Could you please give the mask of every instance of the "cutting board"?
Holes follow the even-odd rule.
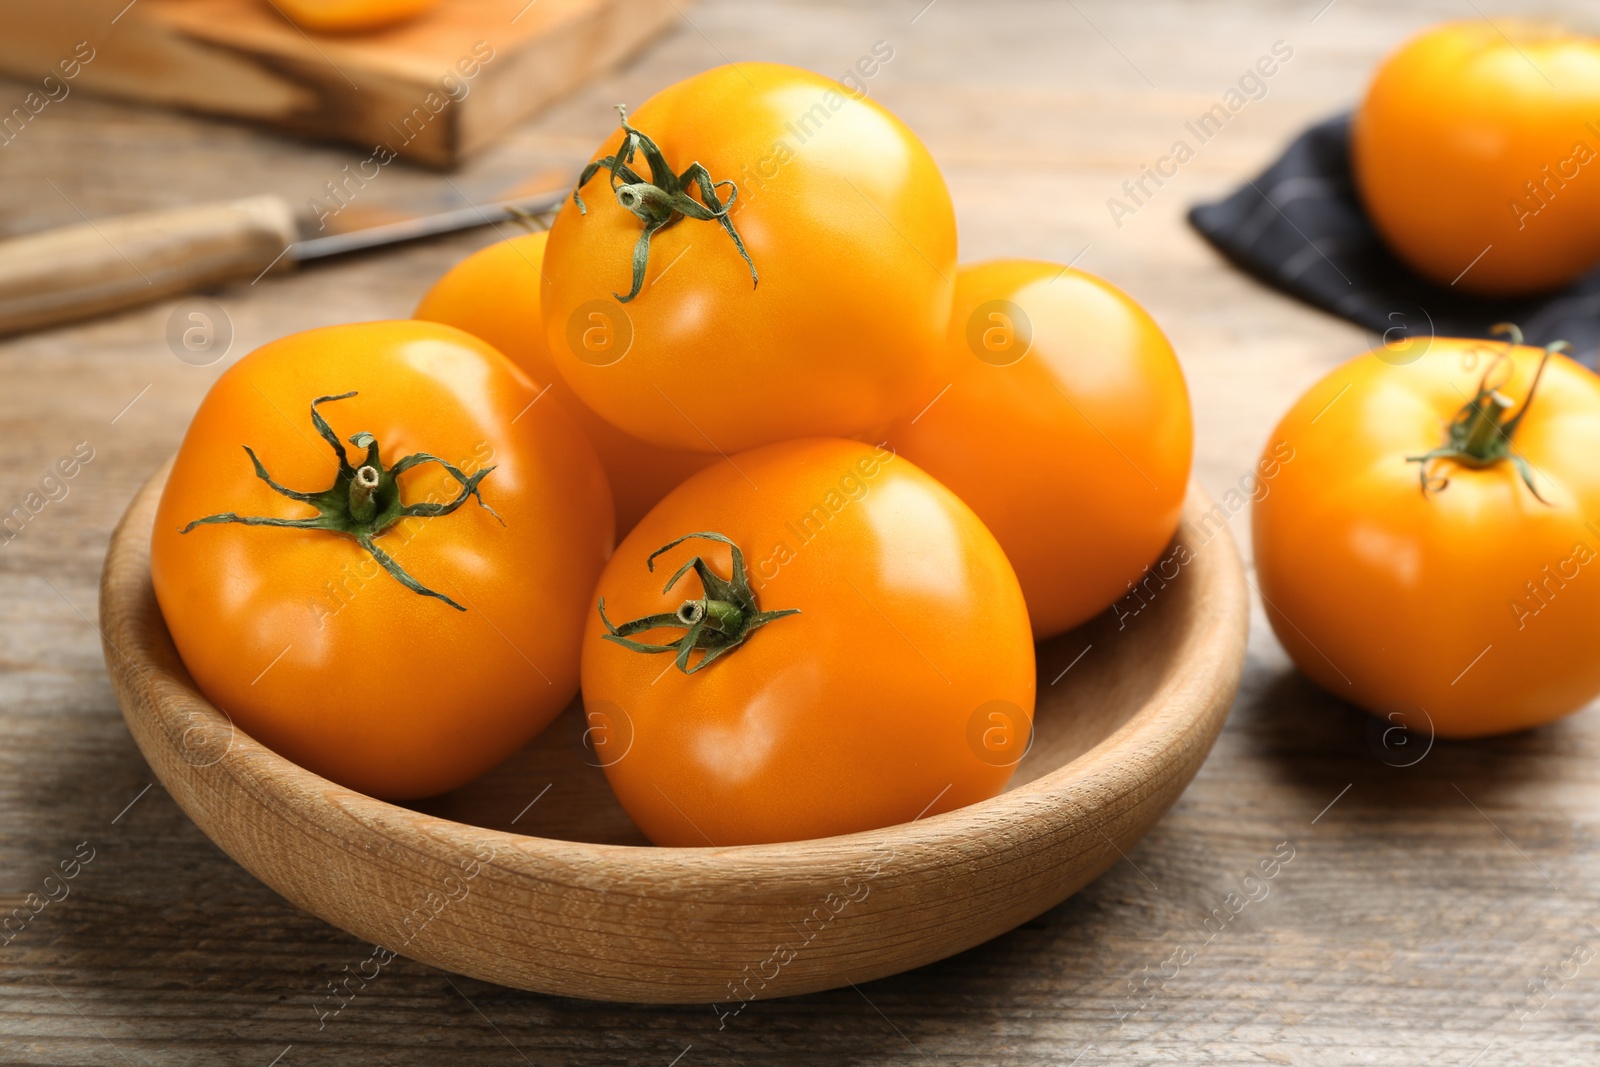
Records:
[[[435,10],[402,26],[356,35],[309,34],[293,24],[268,0],[0,0],[0,71],[32,84],[14,94],[23,110],[0,115],[0,142],[25,135],[25,125],[78,90],[238,118],[308,137],[348,142],[359,147],[439,167],[451,167],[551,101],[633,53],[677,18],[686,0],[445,0]]]

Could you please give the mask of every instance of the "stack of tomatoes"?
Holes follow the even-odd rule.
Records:
[[[1099,278],[1053,263],[1011,260],[958,268],[955,218],[946,186],[927,148],[886,109],[828,79],[786,66],[743,64],[715,69],[668,88],[623,118],[547,231],[511,239],[472,256],[436,283],[411,321],[335,326],[274,341],[230,367],[203,402],[168,477],[151,548],[155,589],[182,657],[203,692],[253,736],[326,777],[381,797],[414,798],[453,789],[485,771],[550,723],[581,687],[595,749],[624,808],[657,844],[720,845],[819,837],[912,820],[997,794],[1027,747],[1035,698],[1034,645],[1100,613],[1161,553],[1179,523],[1191,457],[1191,414],[1177,358],[1159,328],[1132,299]]]

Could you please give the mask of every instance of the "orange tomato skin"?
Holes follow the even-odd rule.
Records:
[[[955,302],[945,346],[949,376],[929,393],[931,404],[905,413],[887,432],[895,449],[953,490],[992,530],[1015,568],[1026,598],[1036,640],[1052,637],[1096,615],[1117,599],[1170,542],[1179,522],[1190,470],[1193,434],[1186,384],[1172,347],[1154,320],[1124,292],[1093,275],[1040,261],[1003,260],[962,267],[957,277]],[[1007,300],[1023,314],[1017,322],[1012,310],[993,303]]]
[[[1510,295],[1549,289],[1572,280],[1600,261],[1600,173],[1600,79],[1600,40],[1547,26],[1503,20],[1494,26],[1482,19],[1434,27],[1410,40],[1383,63],[1357,113],[1352,132],[1354,175],[1368,212],[1393,250],[1413,268],[1437,282],[1488,295]]]
[[[359,32],[384,28],[414,19],[438,5],[439,0],[273,0],[275,6],[301,28],[315,32],[332,33]]]
[[[630,123],[655,140],[675,171],[700,161],[714,178],[738,184],[731,217],[761,278],[756,286],[729,236],[714,222],[682,219],[654,236],[644,288],[632,302],[621,305],[612,294],[629,292],[632,255],[643,224],[617,202],[602,171],[582,189],[587,215],[568,198],[550,231],[543,306],[549,345],[558,369],[579,396],[601,416],[638,437],[663,446],[728,454],[780,440],[813,435],[848,437],[889,421],[927,382],[948,315],[956,256],[955,216],[942,176],[928,151],[906,126],[871,99],[854,99],[832,79],[773,63],[744,63],[712,69],[663,90],[629,115]],[[597,336],[609,360],[631,332],[631,346],[612,363],[596,358]],[[612,154],[622,141],[620,129],[595,154]]]
[[[598,584],[613,624],[668,610],[702,593],[692,574],[669,594],[661,586],[681,562],[700,554],[724,579],[731,575],[731,552],[721,544],[696,539],[668,552],[647,572],[647,554],[686,533],[712,529],[741,545],[761,610],[800,609],[753,632],[745,643],[696,674],[680,673],[668,655],[644,655],[602,639],[605,629],[593,610],[584,639],[583,690],[595,750],[623,807],[654,843],[680,846],[726,845],[812,838],[871,829],[957,808],[1000,792],[1024,750],[1035,697],[1034,657],[1025,606],[1013,572],[992,536],[954,495],[902,457],[855,442],[815,438],[763,447],[703,471],[669,494],[620,545]],[[974,739],[995,724],[1012,732],[981,755]],[[639,636],[644,640],[672,640],[682,632],[662,630]],[[1003,718],[991,721],[985,707],[999,701]]]
[[[435,795],[469,781],[520,747],[570,702],[577,688],[580,638],[592,588],[613,541],[612,506],[599,461],[571,421],[555,404],[526,408],[538,391],[525,375],[483,342],[445,325],[405,321],[334,326],[285,337],[253,351],[221,375],[199,407],[171,468],[152,535],[151,566],[155,592],[178,651],[200,690],[244,731],[296,762],[343,785],[386,799]],[[313,513],[309,505],[280,496],[258,479],[240,445],[250,445],[277,482],[302,492],[328,489],[337,470],[331,447],[311,427],[310,400],[354,390],[360,395],[318,408],[342,441],[362,430],[376,435],[385,467],[411,452],[428,451],[468,471],[494,466],[479,488],[505,525],[470,499],[449,515],[403,520],[375,539],[417,581],[464,604],[465,612],[405,588],[351,539],[331,532],[226,524],[178,531],[192,520],[222,512],[295,518]],[[423,464],[399,476],[403,501],[452,500],[460,486],[435,464]]]
[[[691,474],[718,459],[701,452],[665,449],[637,440],[596,415],[576,395],[556,371],[547,346],[540,309],[541,269],[548,233],[535,232],[495,243],[469,256],[440,278],[419,303],[413,317],[453,325],[488,342],[521,367],[536,383],[551,388],[548,398],[569,413],[599,454],[615,499],[617,532],[624,535],[661,497]]]
[[[1594,635],[1600,631],[1600,533],[1587,516],[1600,516],[1600,471],[1592,461],[1600,446],[1600,380],[1565,357],[1553,356],[1514,447],[1530,461],[1545,504],[1534,498],[1508,461],[1475,470],[1444,460],[1431,470],[1449,483],[1423,496],[1416,464],[1405,460],[1443,445],[1445,427],[1475,390],[1490,355],[1508,347],[1481,341],[1437,338],[1420,360],[1397,367],[1368,352],[1337,368],[1300,398],[1279,424],[1261,460],[1266,495],[1253,505],[1253,544],[1260,589],[1274,631],[1299,668],[1327,691],[1374,712],[1445,737],[1475,737],[1531,727],[1574,712],[1600,692],[1600,658],[1593,654]],[[1521,346],[1511,351],[1515,371],[1500,391],[1521,403],[1542,352]]]

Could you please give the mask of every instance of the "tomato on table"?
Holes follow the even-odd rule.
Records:
[[[199,407],[169,472],[152,536],[151,569],[157,599],[182,660],[202,692],[247,733],[296,762],[342,784],[382,798],[414,798],[443,792],[471,780],[524,744],[570,702],[577,688],[580,641],[595,581],[613,543],[612,506],[603,471],[589,444],[558,405],[532,404],[538,390],[520,370],[483,342],[449,326],[403,320],[328,327],[282,338],[250,353],[221,375]]]
[[[1600,113],[1600,39],[1539,22],[1476,19],[1434,27],[1412,38],[1383,63],[1357,113],[1352,130],[1353,171],[1363,200],[1376,226],[1400,258],[1432,280],[1475,293],[1511,295],[1553,288],[1568,282],[1600,261]]]
[[[872,829],[956,808],[998,794],[1027,748],[1035,694],[1034,656],[1025,604],[1010,565],[992,535],[955,495],[908,461],[885,450],[850,441],[815,439],[768,445],[702,471],[669,494],[622,542],[602,575],[583,644],[583,695],[595,751],[623,807],[651,840],[665,846],[718,846],[812,838]]]
[[[1393,363],[1393,349],[1368,352],[1336,369],[1302,396],[1280,422],[1265,452],[1280,460],[1266,496],[1253,505],[1254,556],[1263,600],[1275,633],[1300,670],[1329,692],[1415,730],[1452,738],[1495,734],[1537,725],[1576,711],[1600,692],[1600,658],[1593,653],[1600,622],[1600,534],[1590,517],[1600,516],[1600,381],[1568,358],[1525,346],[1463,339],[1436,339],[1414,363]]]
[[[617,533],[625,534],[661,497],[691,474],[720,458],[706,453],[663,448],[641,442],[595,414],[572,391],[556,370],[546,342],[540,306],[543,278],[541,270],[548,234],[536,232],[497,242],[469,256],[440,278],[419,303],[413,317],[455,326],[485,340],[519,365],[539,385],[551,389],[545,400],[561,405],[573,418],[596,449],[607,473],[615,501]]]
[[[728,454],[777,440],[816,435],[847,437],[883,425],[916,394],[930,377],[949,310],[956,258],[956,228],[947,188],[931,155],[911,131],[881,106],[820,75],[772,63],[742,63],[718,67],[671,86],[623,116],[624,127],[607,140],[554,221],[546,254],[543,310],[550,350],[561,374],[591,409],[632,435],[662,446]]]
[[[957,277],[954,308],[944,346],[948,375],[889,428],[889,440],[899,452],[941,481],[972,507],[1005,549],[1025,593],[1036,639],[1046,639],[1089,619],[1117,600],[1167,546],[1179,523],[1190,471],[1193,431],[1186,385],[1174,351],[1156,322],[1124,292],[1092,274],[1041,261],[1000,260],[963,267]]]

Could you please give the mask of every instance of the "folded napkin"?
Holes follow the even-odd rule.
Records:
[[[1477,296],[1431,282],[1410,271],[1384,244],[1363,209],[1352,175],[1349,143],[1350,115],[1324,120],[1301,135],[1261,175],[1221,201],[1194,206],[1188,215],[1190,223],[1230,261],[1266,284],[1362,326],[1392,343],[1414,336],[1490,337],[1489,328],[1502,321],[1518,324],[1531,345],[1568,340],[1574,357],[1594,370],[1600,351],[1600,268],[1563,289],[1537,296],[1500,299]]]

